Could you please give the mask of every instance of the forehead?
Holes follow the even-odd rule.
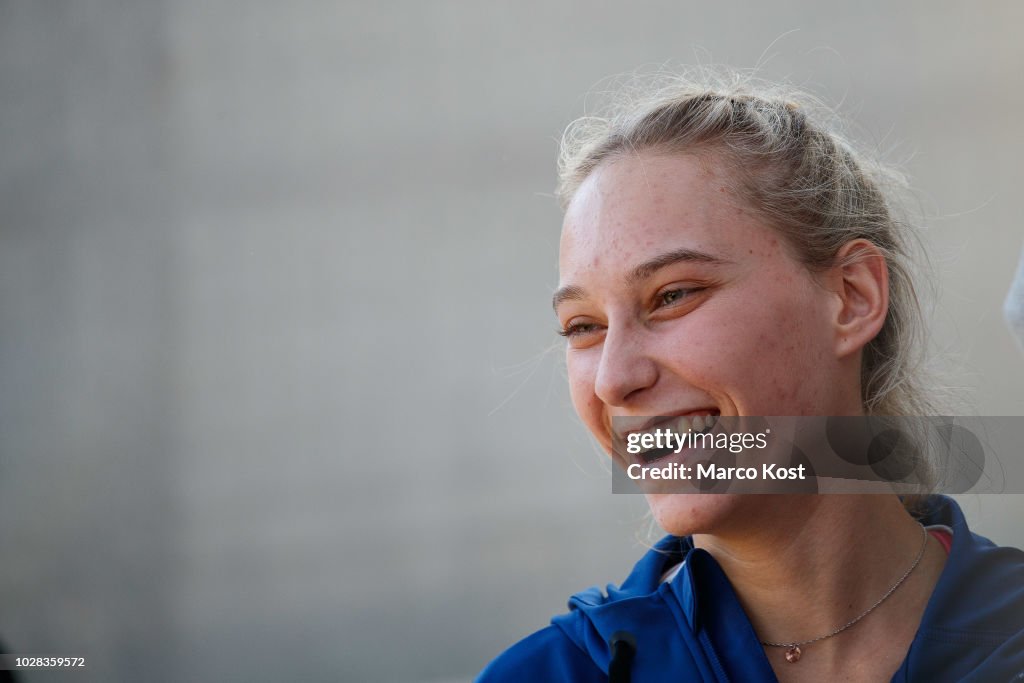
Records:
[[[601,164],[582,183],[567,208],[561,237],[560,266],[563,278],[581,270],[605,270],[620,263],[624,267],[670,248],[690,248],[722,254],[735,252],[743,247],[761,250],[777,240],[774,232],[764,227],[759,219],[737,199],[730,189],[727,177],[713,161],[695,155],[642,153],[622,156]]]

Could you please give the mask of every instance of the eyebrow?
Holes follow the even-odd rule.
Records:
[[[681,248],[660,254],[634,267],[626,277],[626,283],[632,285],[649,278],[659,270],[670,265],[682,262],[701,263],[713,265],[725,265],[732,262],[707,253],[686,248]],[[552,300],[552,307],[557,310],[558,305],[566,301],[584,299],[585,293],[583,289],[574,285],[568,285],[557,290],[554,294]]]

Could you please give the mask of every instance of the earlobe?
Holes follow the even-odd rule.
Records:
[[[869,343],[882,330],[888,311],[888,269],[885,256],[877,246],[863,238],[846,243],[837,253],[833,273],[839,305],[835,321],[836,352],[840,358],[857,352]]]

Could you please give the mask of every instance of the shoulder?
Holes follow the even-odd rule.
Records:
[[[924,619],[936,628],[955,629],[993,634],[1015,634],[1024,630],[1024,552],[1016,548],[1000,546],[971,530],[958,505],[950,498],[936,496],[925,522],[943,524],[953,529],[953,537],[948,559]]]
[[[550,625],[515,644],[492,661],[475,679],[475,683],[495,683],[533,681],[540,683],[562,681],[605,681],[607,676],[596,665],[588,654],[568,638],[558,626]]]
[[[947,562],[923,617],[908,663],[909,680],[925,680],[933,673],[944,671],[947,678],[955,674],[958,680],[1000,680],[1009,675],[1024,672],[1024,552],[1015,548],[999,546],[970,529],[958,505],[951,498],[937,497],[931,502],[929,512],[923,521],[927,524],[943,524],[953,529],[953,539]]]
[[[611,657],[609,641],[618,630],[627,630],[636,634],[656,630],[668,633],[677,630],[676,621],[667,607],[661,591],[661,577],[667,567],[681,560],[689,545],[683,539],[667,537],[644,555],[621,586],[593,587],[572,596],[569,601],[569,611],[553,618],[550,625],[516,643],[490,663],[478,676],[477,683],[500,683],[506,681],[607,681],[608,664]]]

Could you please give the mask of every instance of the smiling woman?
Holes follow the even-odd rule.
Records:
[[[644,430],[654,416],[706,421],[745,416],[929,415],[932,411],[915,369],[914,343],[921,333],[921,319],[908,263],[914,232],[895,216],[891,195],[898,179],[860,157],[793,95],[736,83],[718,87],[676,82],[671,87],[570,128],[563,145],[560,193],[566,210],[560,246],[560,285],[552,300],[564,337],[572,402],[590,432],[614,458],[617,433]],[[651,511],[669,536],[643,558],[621,588],[585,591],[571,599],[570,612],[507,651],[484,670],[479,681],[637,681],[1008,680],[1024,671],[1024,552],[995,546],[970,531],[954,501],[937,495],[924,500],[915,519],[896,495],[714,495],[647,493]]]

